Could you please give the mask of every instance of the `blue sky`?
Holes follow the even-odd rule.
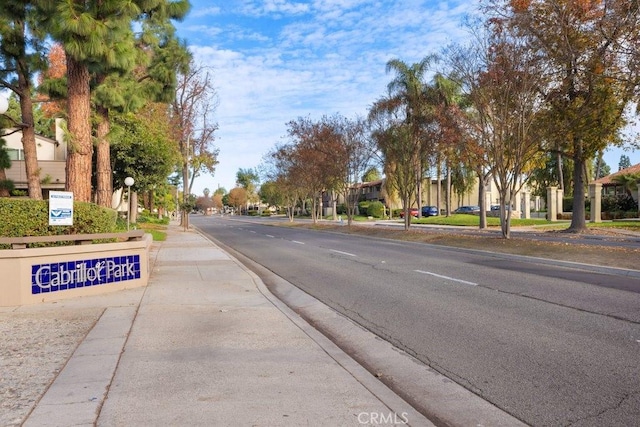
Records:
[[[255,168],[262,163],[263,156],[286,136],[286,123],[299,117],[318,118],[336,113],[347,117],[366,116],[369,106],[386,92],[386,85],[393,76],[385,74],[385,65],[389,59],[397,58],[408,63],[417,62],[427,55],[439,52],[445,45],[467,38],[466,31],[462,26],[464,16],[475,11],[478,1],[364,0],[316,0],[306,1],[276,0],[193,0],[190,16],[177,25],[179,36],[187,41],[197,63],[212,67],[219,103],[217,114],[218,130],[216,145],[220,150],[219,161],[215,175],[198,177],[192,191],[199,196],[204,188],[215,190],[219,185],[229,190],[235,186],[235,176],[239,168]],[[616,171],[621,152],[617,150],[606,154],[605,161]],[[632,164],[640,162],[640,151],[625,153],[631,157]]]

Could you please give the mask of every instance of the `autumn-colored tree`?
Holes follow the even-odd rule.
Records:
[[[32,96],[33,88],[32,80],[35,73],[40,72],[46,68],[44,41],[45,35],[36,23],[37,19],[36,11],[31,6],[29,1],[21,0],[6,2],[0,3],[0,87],[7,88],[14,92],[19,98],[20,110],[20,118],[15,120],[13,124],[19,128],[22,134],[22,140],[29,195],[33,199],[42,200],[42,195],[35,137],[35,125]]]
[[[219,210],[220,211],[222,210],[224,206],[223,200],[223,194],[219,193],[215,193],[212,197],[211,200],[212,198],[213,207]]]
[[[329,119],[329,123],[334,129],[337,135],[336,141],[334,157],[341,172],[341,178],[337,181],[338,185],[337,189],[346,202],[348,226],[350,227],[358,207],[359,194],[353,190],[359,182],[361,176],[365,175],[371,163],[373,156],[373,145],[368,134],[367,123],[359,117],[353,120],[336,115]],[[369,169],[370,174],[374,173]]]
[[[526,182],[527,177],[542,153],[539,146],[539,135],[536,131],[539,118],[539,106],[542,102],[538,91],[542,76],[536,60],[519,41],[518,37],[500,25],[500,21],[488,20],[486,31],[478,31],[478,37],[469,48],[452,50],[451,63],[454,68],[454,73],[468,92],[468,98],[472,108],[467,116],[465,127],[468,131],[471,153],[480,153],[478,175],[481,180],[481,196],[485,185],[486,169],[490,171],[501,198],[501,230],[504,238],[510,238],[510,215],[505,209],[505,203],[511,203]],[[481,211],[485,211],[483,201],[481,197]]]
[[[241,187],[240,187],[236,187],[229,191],[228,200],[229,204],[235,208],[239,212],[241,212],[242,208],[245,207],[248,200],[247,190]]]
[[[265,155],[263,167],[267,178],[267,182],[273,182],[278,189],[279,199],[279,204],[286,209],[287,215],[290,222],[294,221],[295,208],[297,203],[305,192],[301,183],[297,179],[298,170],[305,166],[297,164],[298,158],[294,155],[295,151],[295,146],[290,143],[276,146],[272,151]]]
[[[37,99],[40,104],[44,117],[51,119],[57,117],[64,117],[66,113],[66,96],[67,92],[66,81],[66,57],[63,47],[58,43],[54,43],[50,48],[47,56],[48,62],[48,66],[45,72],[38,75],[38,94]]]
[[[310,198],[312,206],[311,212],[314,223],[319,219],[319,209],[323,193],[335,190],[344,179],[345,151],[341,141],[341,135],[331,122],[331,118],[325,117],[318,121],[314,121],[309,118],[299,118],[288,123],[288,134],[293,148],[291,152],[292,168],[289,173],[293,173],[298,184],[306,193],[306,197]]]
[[[540,156],[539,135],[536,131],[539,124],[538,107],[541,101],[537,90],[541,82],[540,78],[541,74],[534,62],[517,44],[502,32],[492,42],[493,49],[489,56],[486,71],[480,72],[478,94],[471,95],[475,105],[484,109],[490,120],[491,131],[486,147],[489,161],[492,165],[492,175],[502,201],[500,205],[501,227],[503,237],[510,238],[511,213],[505,210],[505,203],[512,203],[525,184],[527,176]]]
[[[573,160],[573,214],[569,231],[579,233],[586,229],[585,210],[586,166],[607,146],[618,141],[618,133],[626,124],[624,113],[630,102],[636,100],[640,83],[640,54],[637,48],[640,43],[640,4],[635,1],[620,1],[533,0],[512,2],[506,8],[503,2],[495,1],[489,11],[495,15],[503,28],[513,27],[530,53],[528,57],[536,57],[540,63],[538,69],[546,83],[538,87],[544,98],[544,129],[548,131],[544,138]]]

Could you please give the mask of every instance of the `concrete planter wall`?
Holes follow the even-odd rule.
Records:
[[[0,250],[0,306],[14,306],[54,301],[73,297],[93,295],[148,285],[149,274],[149,251],[152,241],[152,236],[147,234],[139,240],[114,243],[88,244],[72,246]]]

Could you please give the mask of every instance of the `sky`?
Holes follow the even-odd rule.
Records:
[[[178,36],[185,40],[194,56],[195,63],[211,69],[218,102],[216,117],[219,126],[215,146],[220,150],[215,175],[202,175],[196,179],[192,193],[202,195],[205,187],[213,193],[219,186],[231,191],[234,186],[238,169],[258,168],[269,151],[286,140],[287,123],[300,117],[319,119],[324,115],[338,114],[350,118],[367,115],[369,107],[379,98],[385,95],[387,85],[395,76],[386,73],[385,66],[390,59],[399,59],[408,64],[414,63],[454,42],[464,41],[469,35],[463,25],[465,17],[475,12],[478,1],[460,0],[443,1],[423,0],[191,0],[192,8],[186,19],[176,24]],[[623,151],[616,149],[605,152],[605,161],[615,173],[621,154],[629,155],[632,164],[640,163],[640,151]]]

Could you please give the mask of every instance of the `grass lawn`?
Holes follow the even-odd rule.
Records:
[[[448,217],[442,216],[429,217],[418,219],[412,219],[412,224],[425,224],[442,225],[466,227],[479,227],[479,216],[467,214],[453,214]],[[560,230],[568,228],[570,222],[565,220],[563,221],[552,222],[545,219],[531,218],[533,219],[511,219],[511,227],[535,227],[544,230]],[[640,221],[609,221],[597,223],[591,223],[587,221],[587,227],[592,228],[613,228],[626,229],[640,232]],[[500,219],[497,217],[487,217],[487,225],[490,227],[500,227]],[[353,218],[356,221],[371,221],[366,217],[361,216]]]
[[[166,232],[167,226],[162,224],[146,223],[136,223],[137,228],[141,229],[148,233],[152,235],[154,241],[166,241]]]

